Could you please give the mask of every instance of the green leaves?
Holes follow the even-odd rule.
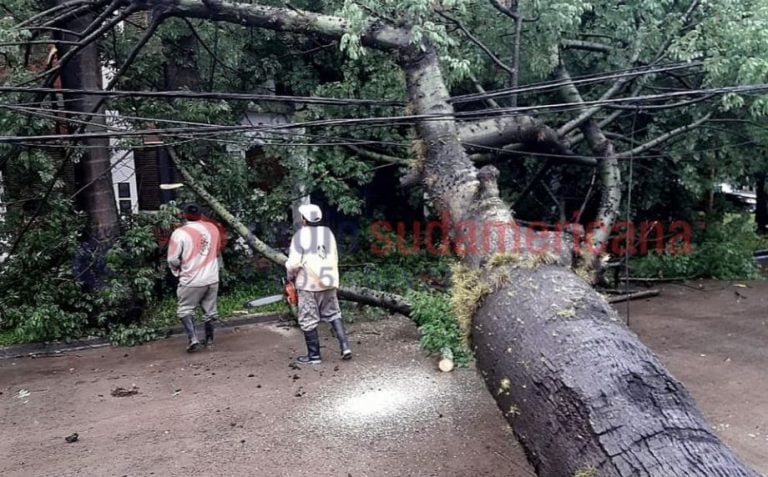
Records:
[[[363,10],[357,2],[349,0],[345,0],[342,8],[339,13],[343,17],[347,20],[350,31],[342,36],[340,40],[340,50],[348,54],[350,58],[354,60],[359,58],[365,54],[365,49],[361,46],[360,37],[366,24],[365,20],[366,16]]]
[[[420,342],[422,349],[429,353],[439,353],[445,348],[449,349],[453,356],[454,361],[460,366],[466,366],[471,356],[470,351],[463,345],[459,326],[450,304],[450,299],[448,295],[443,293],[435,293],[411,291],[406,294],[406,298],[412,306],[411,317],[417,325],[420,333]]]
[[[632,268],[635,275],[644,277],[689,278],[711,278],[724,280],[735,279],[755,279],[760,277],[757,266],[753,260],[753,252],[757,249],[760,242],[754,231],[754,223],[750,217],[742,214],[725,215],[722,222],[711,222],[704,230],[692,246],[692,254],[667,252],[653,253],[633,260]]]

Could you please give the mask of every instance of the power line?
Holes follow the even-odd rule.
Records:
[[[525,93],[540,92],[555,89],[565,85],[579,85],[600,83],[606,81],[667,72],[698,67],[704,63],[698,62],[690,63],[675,63],[659,66],[647,66],[624,68],[605,73],[590,75],[578,76],[566,81],[560,80],[553,80],[517,87],[500,89],[452,97],[450,102],[456,104],[473,101],[478,101]]]
[[[69,94],[76,94],[84,96],[131,97],[150,97],[184,99],[227,100],[239,100],[273,102],[314,104],[336,106],[379,106],[402,107],[406,103],[402,101],[375,99],[339,98],[312,96],[296,96],[238,93],[200,92],[179,90],[161,91],[96,90],[55,88],[6,86],[0,86],[0,93],[19,92],[27,92]]]
[[[191,135],[191,139],[182,142],[189,142],[197,139],[231,144],[268,145],[301,146],[324,146],[373,145],[371,144],[402,147],[407,146],[408,142],[385,141],[329,135],[325,134],[321,135],[298,131],[284,130],[282,131],[262,131],[257,138],[246,138],[238,140],[210,139],[214,136],[222,134],[234,134],[228,131],[207,133],[203,132]],[[67,118],[62,118],[47,114],[42,111],[58,112],[62,111],[43,108],[20,108],[0,105],[2,107],[15,110],[21,113],[40,117],[53,118],[60,121],[70,122],[85,126],[90,125],[104,128],[103,124],[90,121],[83,121]],[[297,137],[318,138],[325,142],[312,142],[300,143],[293,141],[287,143],[284,139]],[[67,144],[67,148],[82,149],[102,148],[104,146],[93,146],[78,144]],[[161,120],[172,123],[208,126],[205,124],[174,120]],[[41,143],[40,147],[51,147],[60,148],[62,145]],[[107,126],[108,129],[119,132],[127,129]],[[34,143],[22,142],[18,144],[34,147]]]
[[[405,101],[376,99],[342,98],[311,96],[303,96],[239,93],[209,92],[201,92],[177,90],[167,91],[131,91],[68,89],[16,86],[1,86],[0,92],[31,92],[75,94],[114,97],[165,97],[170,98],[251,100],[345,106],[356,105],[385,106],[405,106]],[[623,68],[597,74],[573,77],[572,83],[576,85],[593,84],[607,81],[693,68],[701,66],[702,62],[692,62],[688,63],[673,63],[657,66],[646,66]],[[560,80],[549,80],[512,88],[505,88],[478,93],[455,96],[448,101],[455,104],[523,93],[540,92],[558,88],[566,83]]]
[[[571,155],[552,153],[548,153],[533,151],[521,151],[524,155],[566,159],[599,159],[603,156],[571,154]],[[693,154],[711,152],[725,149],[745,146],[755,144],[754,141],[748,140],[742,142],[730,144],[726,144],[722,146],[701,149],[688,151],[689,154]],[[470,146],[490,151],[506,153],[516,152],[497,147],[473,144],[469,144]],[[668,158],[669,154],[657,154],[649,155],[632,155],[631,157],[635,159],[655,159]],[[627,160],[629,157],[619,158],[619,160]]]
[[[193,134],[228,131],[233,133],[250,130],[257,131],[277,131],[296,128],[345,126],[354,125],[383,126],[390,127],[394,124],[410,125],[420,121],[438,121],[450,119],[460,120],[485,119],[492,117],[514,116],[527,112],[581,110],[594,106],[602,106],[620,104],[637,105],[685,96],[737,94],[757,94],[768,91],[768,83],[748,85],[732,86],[663,93],[651,95],[607,99],[590,101],[552,104],[526,107],[489,109],[449,113],[387,116],[373,116],[357,118],[346,118],[324,119],[265,126],[237,125],[233,126],[219,125],[208,125],[201,127],[184,127],[159,129],[129,130],[114,132],[93,132],[74,134],[57,134],[30,136],[0,136],[0,143],[10,143],[24,141],[47,141],[65,139],[80,139],[129,136]]]
[[[178,90],[168,91],[131,91],[68,89],[36,87],[0,86],[0,93],[17,92],[28,92],[74,94],[86,96],[125,97],[142,97],[177,98],[211,100],[220,100],[224,99],[292,103],[299,103],[338,106],[377,106],[402,107],[406,105],[405,101],[376,99],[340,98],[313,96],[301,96],[213,92],[199,92]],[[576,77],[571,81],[574,85],[593,84],[608,81],[693,68],[703,65],[699,61],[690,63],[676,63],[659,66],[645,66],[619,69],[604,73]],[[478,101],[525,93],[537,93],[558,88],[567,83],[560,80],[552,80],[511,88],[506,88],[452,97],[448,101],[454,104]]]

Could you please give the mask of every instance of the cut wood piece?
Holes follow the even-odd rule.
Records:
[[[439,369],[444,372],[451,372],[454,368],[454,364],[453,353],[451,349],[446,347],[441,350],[441,358],[438,364]]]
[[[453,370],[454,368],[454,364],[453,360],[447,359],[441,359],[438,364],[439,369],[444,372],[449,372]]]
[[[650,290],[640,291],[632,293],[616,296],[609,298],[608,301],[610,303],[617,303],[632,300],[651,297],[659,295],[660,291],[657,289],[652,289]]]

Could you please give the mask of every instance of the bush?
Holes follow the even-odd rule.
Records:
[[[410,290],[418,290],[427,291],[436,288],[445,288],[450,274],[450,267],[455,261],[455,257],[434,255],[427,252],[423,246],[415,253],[400,253],[396,247],[388,253],[380,256],[371,253],[374,240],[370,234],[370,227],[364,224],[362,233],[358,239],[358,250],[356,254],[341,258],[341,283],[346,286],[362,286],[402,294]],[[389,235],[393,245],[397,243],[396,233],[391,231]],[[412,236],[407,236],[402,241],[410,245],[414,242]]]
[[[445,348],[451,349],[454,361],[458,366],[466,366],[471,356],[470,352],[463,343],[460,329],[450,303],[450,297],[444,293],[409,291],[406,296],[412,307],[411,317],[417,324],[420,335],[421,348],[430,353],[439,353]]]
[[[760,240],[754,230],[754,224],[750,216],[742,214],[727,214],[721,221],[709,224],[695,239],[691,253],[653,253],[633,260],[632,266],[634,275],[641,277],[691,278],[740,279],[755,279],[760,277],[757,265],[753,259],[753,253],[760,245]]]
[[[112,332],[116,327],[139,323],[144,309],[158,300],[164,291],[162,284],[167,271],[156,235],[157,228],[169,228],[175,219],[176,208],[166,207],[158,214],[135,216],[123,223],[122,236],[105,252],[92,252],[81,241],[85,224],[84,215],[72,210],[70,201],[52,198],[46,217],[33,225],[23,237],[15,254],[5,262],[0,273],[0,285],[4,292],[1,302],[3,312],[0,328],[13,330],[16,341],[26,342],[75,339],[90,334],[100,335]],[[102,265],[106,272],[108,281],[102,286],[86,286],[84,277]]]
[[[37,219],[25,233],[14,254],[5,261],[0,269],[0,289],[4,290],[0,302],[0,328],[14,330],[16,341],[47,341],[80,337],[88,325],[88,317],[93,308],[90,300],[83,296],[85,292],[77,280],[72,259],[80,247],[80,232],[84,224],[84,216],[73,211],[68,201],[51,199],[48,204],[48,213],[45,219]]]
[[[128,325],[121,325],[116,327],[110,332],[109,337],[110,341],[115,345],[122,346],[133,346],[158,339],[167,335],[171,328],[164,328],[135,324]]]

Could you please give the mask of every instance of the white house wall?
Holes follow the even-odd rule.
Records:
[[[2,171],[0,171],[0,224],[4,221],[6,213],[6,207],[3,199],[4,197],[4,187],[3,180]]]
[[[130,201],[130,209],[131,213],[139,213],[138,198],[138,190],[136,178],[136,171],[134,157],[132,150],[120,148],[119,141],[114,137],[110,139],[110,145],[112,149],[111,155],[112,175],[113,188],[118,209],[122,214],[121,201]],[[118,111],[106,111],[108,126],[120,129],[128,129],[128,125],[120,120]],[[127,183],[130,195],[128,198],[120,197],[120,183]]]
[[[4,189],[2,173],[0,170],[0,226],[4,223],[6,212],[6,207],[4,201]],[[0,263],[4,262],[8,256],[7,252],[5,252],[9,244],[4,235],[0,234]]]

